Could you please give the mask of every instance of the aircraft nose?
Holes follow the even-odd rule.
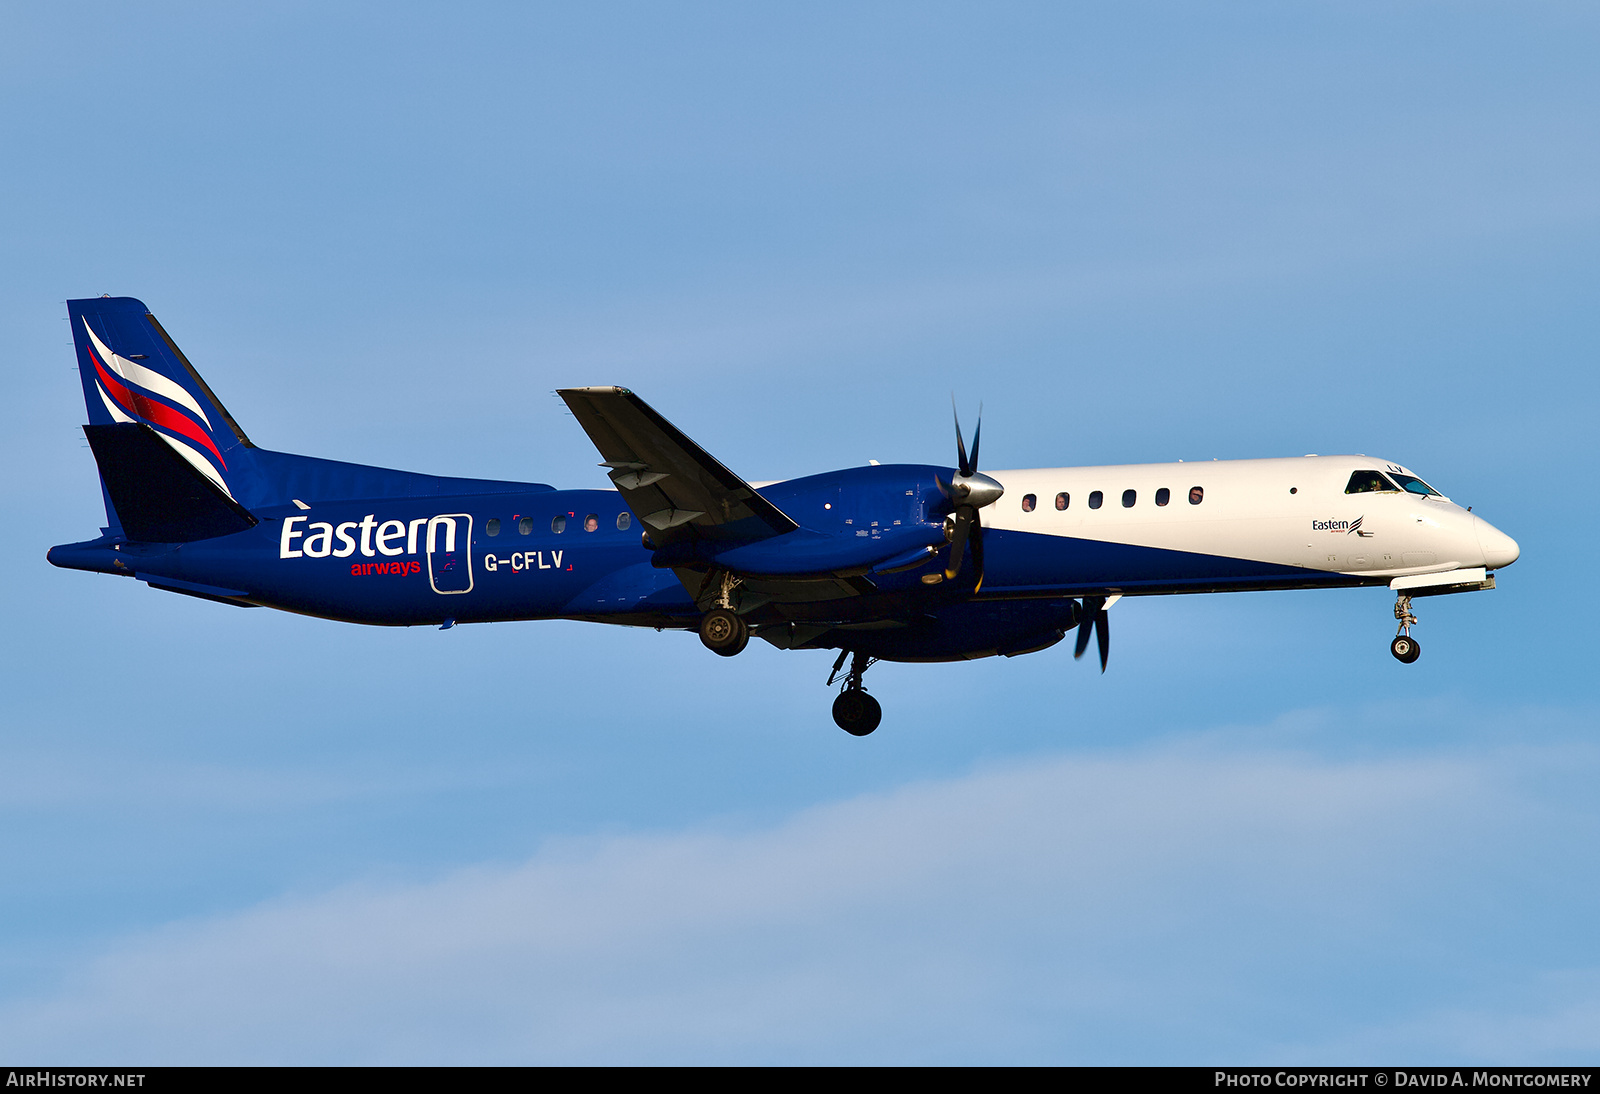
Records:
[[[1519,558],[1520,549],[1516,541],[1480,518],[1474,516],[1474,530],[1484,557],[1484,564],[1489,570],[1498,569],[1511,564]]]

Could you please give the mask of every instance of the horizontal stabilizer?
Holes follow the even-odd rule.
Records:
[[[127,422],[108,425],[88,425],[83,428],[94,454],[106,492],[123,531],[131,540],[153,542],[186,542],[239,533],[256,525],[258,520],[202,474],[166,438],[144,423]]]

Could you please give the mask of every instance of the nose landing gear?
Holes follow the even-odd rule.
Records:
[[[833,684],[847,657],[851,657],[851,666],[846,674],[844,687],[832,705],[833,718],[838,726],[854,736],[865,736],[873,732],[881,722],[882,709],[878,701],[864,691],[862,681],[863,674],[874,661],[860,652],[841,651],[828,680],[829,687]]]
[[[1412,597],[1399,593],[1394,608],[1394,615],[1399,622],[1398,633],[1391,643],[1391,652],[1396,659],[1405,664],[1414,663],[1420,656],[1420,645],[1410,634],[1410,628],[1419,622],[1411,610]]]

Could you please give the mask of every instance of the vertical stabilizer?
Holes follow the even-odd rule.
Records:
[[[148,513],[165,511],[167,490],[157,488],[174,480],[172,471],[157,475],[151,469],[176,460],[207,494],[215,493],[220,508],[246,514],[235,495],[255,447],[143,303],[131,297],[105,297],[67,301],[88,417],[90,436],[105,488],[109,523],[141,539],[128,524],[151,526]],[[154,451],[134,440],[112,442],[104,438],[147,436]],[[133,505],[135,497],[144,518],[120,511]]]
[[[233,499],[231,464],[248,459],[249,440],[142,302],[122,296],[67,301],[90,425],[145,424],[182,459],[227,497]]]

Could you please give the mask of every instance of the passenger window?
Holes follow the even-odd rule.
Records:
[[[593,532],[598,530],[599,523],[597,514],[592,513],[585,516],[583,527],[585,532]]]
[[[1088,504],[1091,509],[1099,509],[1103,503],[1103,492],[1096,490],[1089,495]]]
[[[1136,503],[1136,491],[1132,489],[1126,489],[1122,495],[1122,506],[1125,508],[1132,508]]]
[[[1034,511],[1036,507],[1036,495],[1030,493],[1024,496],[1021,503],[1022,511],[1026,513]]]
[[[488,537],[495,537],[499,535],[500,531],[501,523],[498,518],[489,518],[485,524],[485,531]]]
[[[560,534],[564,532],[566,525],[567,519],[565,515],[557,515],[552,519],[551,526],[551,531],[556,534]]]
[[[1155,504],[1159,507],[1163,507],[1169,504],[1170,500],[1170,490],[1167,488],[1161,488],[1157,490],[1155,497]]]
[[[1203,488],[1199,486],[1193,486],[1189,492],[1189,503],[1192,505],[1199,505],[1203,501],[1204,493]]]
[[[625,531],[631,527],[631,514],[626,511],[619,513],[616,519],[616,526],[618,530]]]
[[[524,517],[520,519],[518,526],[518,531],[520,535],[526,536],[531,534],[533,527],[533,519],[530,517]]]
[[[1353,494],[1369,492],[1379,492],[1394,491],[1398,489],[1380,473],[1374,470],[1359,470],[1353,473],[1345,489],[1345,494]]]
[[[1070,501],[1069,493],[1063,492],[1057,494],[1055,498],[1055,508],[1059,511],[1064,511],[1068,508]]]

